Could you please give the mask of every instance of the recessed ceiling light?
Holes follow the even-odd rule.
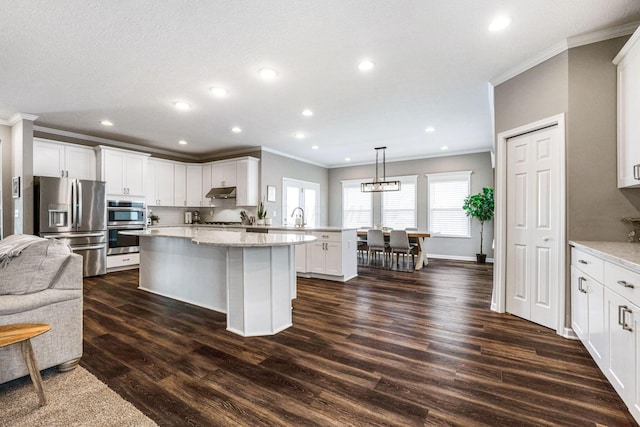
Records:
[[[185,140],[180,140],[177,142],[181,145],[187,145],[187,141]]]
[[[349,162],[350,160],[351,162],[351,158],[347,157],[346,156],[345,161]]]
[[[374,68],[374,64],[371,60],[367,59],[363,60],[359,63],[358,68],[362,71],[369,71]]]
[[[273,69],[269,68],[263,68],[259,70],[259,73],[260,77],[266,80],[271,80],[275,79],[278,75],[277,71]]]
[[[308,117],[313,115],[313,113],[310,109],[306,109],[302,111],[302,115]]]
[[[494,19],[489,26],[488,29],[493,32],[499,31],[505,28],[509,25],[511,21],[509,17],[507,16],[499,16]]]
[[[182,111],[189,110],[191,107],[189,103],[179,101],[174,103],[175,108],[176,108],[179,110],[184,110]]]
[[[298,139],[303,139],[305,138],[305,134],[301,132],[298,132],[294,134],[294,137]]]
[[[319,146],[317,145],[313,145],[311,148],[315,150],[319,149]]]
[[[236,126],[231,129],[231,131],[234,133],[241,133],[242,131],[242,129],[240,127]]]
[[[209,90],[212,95],[219,97],[224,97],[228,95],[228,90],[224,88],[220,87],[211,87]]]
[[[113,126],[113,123],[111,121],[107,120],[103,120],[99,122],[104,126]]]
[[[425,130],[425,132],[430,133],[435,131],[435,128],[431,127],[427,127]]]
[[[443,146],[439,149],[443,150],[447,150],[449,148],[447,146]]]

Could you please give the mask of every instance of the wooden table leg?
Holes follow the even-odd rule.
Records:
[[[417,237],[418,246],[418,250],[417,259],[415,267],[415,270],[420,270],[424,266],[428,265],[428,260],[426,252],[426,237]]]
[[[28,368],[30,376],[35,387],[40,401],[40,406],[43,406],[47,404],[46,396],[45,395],[41,375],[36,362],[30,339],[28,339],[21,342],[21,347],[23,356]]]

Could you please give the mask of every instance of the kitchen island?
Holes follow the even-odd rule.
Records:
[[[154,293],[227,314],[227,330],[243,336],[259,336],[276,334],[292,325],[291,301],[296,294],[295,246],[315,241],[315,237],[306,235],[258,233],[243,231],[225,231],[186,227],[166,227],[153,230],[122,232],[140,237],[140,247],[139,288]]]

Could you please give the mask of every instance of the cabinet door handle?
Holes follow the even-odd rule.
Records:
[[[618,283],[618,284],[626,288],[634,289],[635,287],[634,285],[627,282],[623,280],[620,280],[616,282]]]
[[[578,290],[581,292],[586,294],[587,292],[584,288],[583,284],[586,280],[586,278],[581,276],[581,277],[578,278]]]
[[[577,261],[581,264],[588,264],[588,262],[584,260],[581,259]]]
[[[626,330],[630,332],[633,332],[633,328],[629,326],[626,319],[626,315],[628,312],[631,316],[633,312],[625,305],[618,307],[618,324],[621,325],[623,330]]]
[[[640,180],[640,164],[636,164],[635,166],[634,164],[634,179],[639,180]]]
[[[65,170],[65,177],[68,177],[69,175],[68,169],[66,172]]]
[[[64,172],[66,171],[62,170],[61,171],[61,177],[64,177]]]

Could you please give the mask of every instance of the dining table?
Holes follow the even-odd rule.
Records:
[[[415,270],[419,270],[428,265],[428,260],[426,250],[426,241],[431,235],[428,231],[418,230],[406,230],[408,238],[417,242],[417,251],[418,249],[417,258],[415,264]],[[367,237],[367,229],[358,229],[357,232],[358,237]],[[383,235],[385,236],[385,240],[389,238],[391,230],[387,230],[383,229]]]

